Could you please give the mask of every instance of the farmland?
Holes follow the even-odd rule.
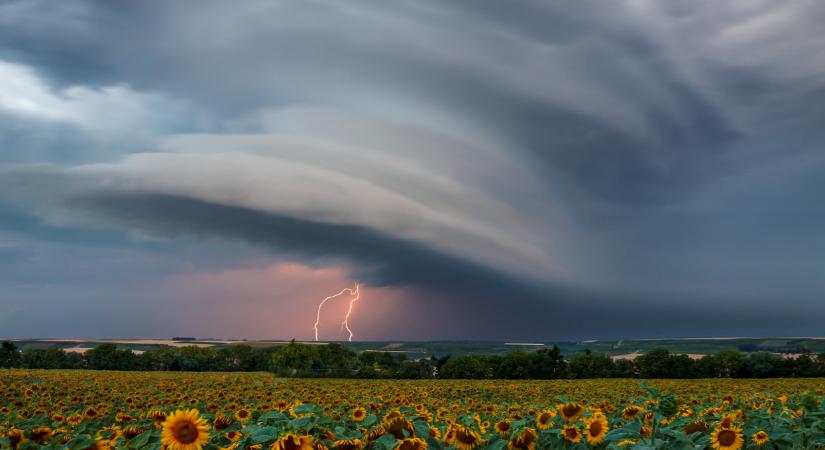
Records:
[[[272,448],[278,450],[436,449],[635,448],[812,448],[825,443],[825,411],[822,404],[825,383],[823,379],[677,380],[568,380],[534,381],[468,380],[385,381],[281,378],[265,373],[114,372],[72,370],[0,370],[0,448],[161,448]]]

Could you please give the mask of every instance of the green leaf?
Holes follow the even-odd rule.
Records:
[[[254,444],[270,441],[274,441],[277,436],[278,432],[276,428],[269,426],[262,427],[256,427],[250,431],[248,429],[253,427],[246,428],[251,440]]]
[[[84,435],[82,436],[78,436],[69,441],[66,445],[67,449],[73,450],[86,449],[96,444],[96,440]]]
[[[377,418],[374,414],[370,414],[362,421],[362,425],[365,427],[369,427],[376,423],[377,422]]]
[[[391,435],[384,435],[379,438],[373,443],[373,448],[379,450],[393,450],[397,445],[397,440]]]
[[[130,440],[129,444],[129,448],[138,449],[148,444],[152,434],[152,431],[147,431],[137,436]]]

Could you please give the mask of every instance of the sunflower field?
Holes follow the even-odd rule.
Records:
[[[264,373],[117,372],[70,370],[11,370],[0,370],[0,448],[28,449],[33,448],[98,449],[110,448],[186,450],[190,449],[359,450],[585,449],[590,448],[656,449],[825,448],[825,381],[819,379],[721,380],[658,380],[641,383],[637,380],[469,381],[384,381],[280,378]]]

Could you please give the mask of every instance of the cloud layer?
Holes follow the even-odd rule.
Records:
[[[361,280],[394,301],[380,314],[406,314],[423,324],[403,338],[561,338],[676,335],[816,333],[825,273],[823,149],[825,45],[825,7],[818,3],[646,1],[502,4],[497,2],[342,4],[330,2],[142,2],[124,6],[92,1],[66,4],[14,1],[0,5],[0,230],[0,324],[12,334],[44,334],[56,328],[21,319],[89,302],[112,318],[98,334],[117,335],[121,317],[160,296],[175,304],[192,306],[169,279],[197,284],[229,283],[220,311],[261,307],[242,298],[269,298],[217,274],[296,266],[311,271],[336,270],[341,281]],[[216,312],[198,334],[245,332],[245,327],[211,327]],[[292,311],[292,294],[278,294],[271,307]],[[154,294],[115,294],[134,285],[155,286]],[[183,323],[171,321],[146,333],[173,334]],[[305,291],[319,296],[313,277],[305,276]],[[374,331],[368,338],[395,337],[391,331]]]

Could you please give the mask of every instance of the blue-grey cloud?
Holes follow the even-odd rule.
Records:
[[[386,2],[378,4],[320,2],[141,2],[137,3],[8,1],[0,6],[0,264],[7,268],[0,283],[58,281],[93,287],[85,272],[43,270],[42,260],[70,261],[69,253],[104,259],[122,249],[130,255],[108,269],[114,274],[147,273],[141,260],[217,259],[227,253],[227,267],[244,258],[294,258],[316,262],[350,261],[358,275],[376,284],[401,285],[428,292],[421,305],[448,302],[471,312],[475,326],[487,327],[496,308],[517,297],[532,326],[503,326],[502,335],[521,329],[523,336],[734,333],[796,334],[794,323],[815,329],[815,322],[788,309],[821,311],[823,236],[823,162],[825,81],[820,74],[825,58],[819,38],[825,31],[825,6],[817,3],[674,1],[529,3],[525,2]],[[579,329],[557,318],[575,316],[576,304],[590,317]],[[204,246],[195,254],[183,250],[181,241]]]

